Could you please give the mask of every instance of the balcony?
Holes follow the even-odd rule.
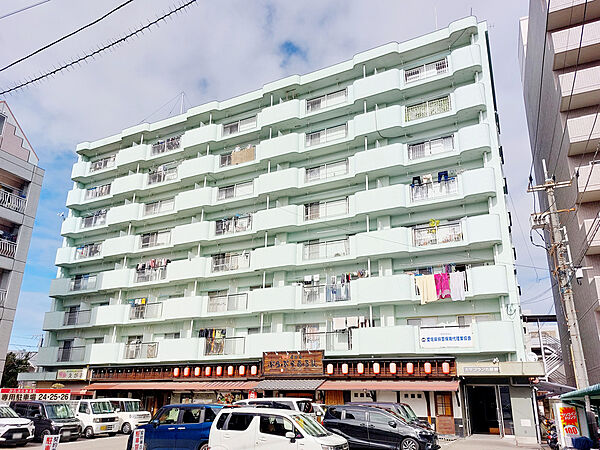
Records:
[[[600,59],[600,20],[593,22],[589,22],[584,25],[579,25],[571,27],[551,33],[554,52],[554,57],[553,70],[574,66],[577,62],[581,65]]]
[[[349,213],[349,202],[347,197],[343,199],[330,201],[318,202],[307,204],[304,205],[304,222],[342,216]]]
[[[27,201],[26,197],[17,195],[13,193],[0,189],[0,206],[7,208],[20,213],[24,213],[25,211]]]
[[[600,254],[600,233],[596,232],[596,233],[592,235],[595,223],[595,219],[587,219],[583,221],[583,231],[588,238],[587,240],[590,244],[588,249],[585,255],[596,255]]]
[[[257,127],[257,116],[255,116],[237,121],[232,123],[224,124],[223,129],[222,135],[224,137],[240,133],[254,129]]]
[[[85,346],[78,346],[74,347],[59,347],[57,355],[57,362],[83,362],[84,360],[86,348]]]
[[[177,172],[177,167],[173,167],[169,168],[165,168],[149,174],[147,184],[152,185],[166,182],[176,180],[178,171]]]
[[[93,244],[89,244],[82,246],[76,248],[74,258],[75,260],[79,260],[91,258],[95,257],[100,256],[102,247],[102,243],[97,243]]]
[[[92,173],[111,168],[115,166],[116,155],[112,155],[90,163],[89,168],[89,172]]]
[[[150,216],[172,211],[174,210],[175,203],[175,199],[169,199],[165,200],[147,203],[143,205],[143,216]]]
[[[219,313],[235,311],[246,311],[248,308],[248,293],[240,293],[236,294],[231,294],[215,296],[209,296],[207,304],[207,313]]]
[[[324,350],[328,352],[348,351],[352,349],[352,333],[348,330],[343,331],[323,332],[301,332],[301,350]]]
[[[252,181],[249,182],[241,183],[224,187],[219,187],[217,194],[217,201],[236,198],[249,196],[253,194],[254,190],[254,185]]]
[[[350,291],[351,282],[343,284],[323,284],[311,286],[303,286],[302,295],[302,304],[309,305],[322,304],[343,301],[347,301],[351,300]]]
[[[588,21],[596,18],[600,18],[600,5],[596,1],[580,0],[550,0],[548,12],[548,20],[547,29],[550,30],[567,27],[574,23],[580,23],[583,19],[585,9],[585,17]]]
[[[159,141],[151,145],[151,156],[154,156],[168,152],[179,149],[181,146],[181,135],[172,137]]]
[[[595,106],[600,102],[600,66],[596,66],[565,73],[559,75],[559,81],[561,93],[561,98],[560,111],[574,110],[586,107]]]
[[[99,186],[88,188],[85,192],[84,200],[91,200],[101,198],[110,195],[111,191],[111,184],[107,184]]]
[[[11,240],[0,238],[0,256],[6,257],[9,258],[14,259],[16,251],[16,246],[17,246],[16,242],[15,242]]]
[[[597,119],[596,108],[585,108],[575,114],[573,112],[567,122],[567,131],[569,138],[569,148],[568,155],[570,156],[594,152],[596,148],[600,143],[600,118]]]
[[[215,223],[215,235],[218,236],[230,235],[243,232],[250,231],[252,228],[252,214],[247,214],[245,215],[237,216],[229,218],[217,220]]]
[[[219,155],[219,166],[220,168],[239,165],[240,164],[252,161],[254,161],[256,157],[256,145],[248,145],[244,147],[237,147],[230,153]]]
[[[162,317],[162,303],[148,303],[146,304],[132,305],[129,312],[129,320],[133,320],[154,319]]]
[[[77,311],[65,311],[63,319],[63,326],[68,326],[81,325],[90,323],[91,315],[91,310],[79,310]]]
[[[225,254],[213,255],[212,260],[211,269],[213,273],[218,272],[224,272],[236,270],[241,269],[246,269],[250,267],[250,252],[244,252],[240,254]]]
[[[449,178],[451,179],[435,182],[411,185],[411,202],[417,202],[427,200],[438,199],[458,194],[458,183],[456,178]]]
[[[205,349],[204,354],[205,356],[226,355],[244,355],[245,351],[245,337],[208,337],[205,341]]]
[[[413,240],[415,246],[420,247],[432,245],[444,244],[462,241],[463,239],[462,227],[460,223],[455,224],[441,225],[436,225],[414,229],[413,232],[414,239]]]
[[[314,260],[327,259],[349,255],[350,250],[349,239],[343,239],[341,240],[337,240],[325,242],[305,243],[303,246],[303,260]]]
[[[91,215],[87,216],[81,218],[81,223],[80,225],[81,229],[87,229],[99,226],[105,225],[106,223],[107,210],[103,209],[95,212]]]
[[[134,278],[134,283],[152,282],[166,279],[167,273],[166,267],[159,267],[155,268],[145,268],[140,270],[136,270]]]
[[[600,161],[597,163],[593,163],[583,166],[579,170],[579,176],[577,179],[578,194],[576,199],[580,202],[594,202],[600,200]]]
[[[348,93],[346,88],[342,90],[336,91],[316,98],[310,99],[306,101],[306,113],[310,113],[318,111],[347,102]]]
[[[437,76],[448,72],[448,62],[447,58],[445,58],[440,60],[409,69],[406,69],[404,73],[405,75],[405,80],[406,84],[418,81]]]
[[[96,288],[97,282],[97,275],[81,275],[83,276],[78,276],[69,280],[70,281],[69,286],[69,290],[73,292],[77,291],[92,290]]]
[[[430,117],[448,112],[451,110],[451,105],[450,96],[446,96],[440,98],[431,100],[414,105],[408,106],[406,107],[405,116],[405,121],[408,122]]]
[[[348,174],[349,170],[349,162],[346,158],[346,160],[325,164],[318,166],[306,169],[305,176],[305,182],[309,183],[321,180],[342,176]]]
[[[153,359],[158,357],[158,342],[142,342],[138,343],[129,343],[125,345],[124,353],[123,358],[127,360],[136,359]]]

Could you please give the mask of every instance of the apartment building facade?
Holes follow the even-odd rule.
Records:
[[[520,59],[525,103],[536,182],[544,183],[542,160],[546,161],[549,174],[559,181],[573,180],[571,188],[556,189],[556,204],[559,211],[575,208],[574,212],[560,213],[560,221],[566,232],[573,264],[583,268],[573,282],[574,301],[590,384],[600,383],[600,309],[597,302],[600,297],[600,244],[597,236],[598,215],[600,211],[600,167],[596,166],[600,159],[600,122],[598,118],[600,99],[600,0],[551,0],[548,5],[545,0],[530,0],[529,17],[521,20],[520,35]],[[571,355],[570,340],[560,295],[555,287],[554,300],[561,340],[563,355]],[[575,385],[571,358],[565,358],[564,363],[569,384]],[[548,203],[544,193],[539,196],[538,211],[548,210]],[[553,269],[555,264],[549,256],[549,265]]]
[[[472,17],[452,23],[449,27],[401,44],[392,43],[358,54],[351,60],[302,76],[290,76],[242,96],[196,107],[177,117],[124,130],[121,134],[78,146],[79,161],[73,167],[74,186],[66,198],[70,213],[62,228],[65,244],[57,253],[58,278],[52,282],[53,309],[45,317],[46,340],[36,359],[43,371],[20,378],[42,384],[56,381],[100,396],[116,393],[141,396],[149,409],[170,401],[219,401],[258,393],[310,395],[328,403],[364,400],[406,401],[445,434],[492,432],[536,440],[530,375],[539,375],[539,364],[526,362],[503,176],[485,24]],[[481,421],[484,398],[498,405],[503,414]]]
[[[6,102],[0,100],[0,382],[3,371],[19,295],[44,173],[44,170],[38,167],[38,158]]]

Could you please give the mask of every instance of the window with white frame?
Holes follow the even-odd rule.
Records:
[[[338,105],[342,103],[346,102],[347,96],[347,89],[343,89],[331,93],[307,100],[306,105],[306,112],[308,113],[313,112],[332,106]]]
[[[226,136],[249,130],[255,128],[257,124],[257,115],[254,116],[223,125],[223,136]]]
[[[142,234],[141,236],[140,245],[141,248],[147,248],[164,245],[168,245],[170,243],[171,231],[167,230],[168,231],[160,231]]]

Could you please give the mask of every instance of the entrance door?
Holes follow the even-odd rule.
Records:
[[[455,435],[455,430],[452,397],[452,392],[436,392],[434,395],[435,399],[436,421],[436,431],[440,434],[451,435]]]
[[[500,424],[498,418],[497,399],[495,386],[467,386],[468,403],[469,413],[469,419],[471,434],[500,434]]]

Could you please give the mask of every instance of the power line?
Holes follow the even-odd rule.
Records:
[[[52,0],[43,0],[36,3],[5,14],[1,16],[0,15],[0,20],[25,11],[41,5],[50,1]]]
[[[80,32],[98,23],[120,9],[124,7],[135,0],[128,0],[123,3],[119,5],[102,16],[89,23],[66,35],[65,35],[54,41],[15,61],[1,68],[0,67],[0,72],[12,67],[21,62],[26,60],[43,51],[55,45]]]
[[[50,76],[52,76],[81,63],[110,49],[123,43],[158,24],[162,21],[180,12],[196,2],[198,0],[189,0],[179,6],[160,16],[156,19],[116,40],[105,45],[90,53],[72,60],[52,70],[47,71],[32,79],[20,83],[11,88],[1,91],[0,95],[8,94],[34,83],[38,82]]]

